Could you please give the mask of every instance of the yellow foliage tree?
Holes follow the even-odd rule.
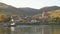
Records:
[[[0,14],[0,22],[5,22],[9,20],[8,16],[5,14]]]

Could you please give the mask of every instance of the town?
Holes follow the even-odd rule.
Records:
[[[47,25],[51,25],[56,24],[54,25],[58,24],[59,26],[59,20],[58,22],[59,18],[57,15],[55,18],[52,17],[54,16],[51,16],[48,12],[44,12],[38,16],[31,16],[33,17],[29,16],[22,16],[14,15],[8,16],[10,15],[6,16],[5,14],[1,14],[0,17],[1,18],[0,21],[1,23],[0,24],[7,25],[11,24],[14,25],[43,25],[43,24]],[[53,20],[49,20],[51,19],[55,19]],[[7,17],[7,18],[6,19],[6,17]]]

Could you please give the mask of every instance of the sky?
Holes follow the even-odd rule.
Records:
[[[10,5],[11,5],[18,8],[23,7],[29,7],[39,9],[43,7],[50,6],[60,6],[60,0],[0,0],[0,2]]]

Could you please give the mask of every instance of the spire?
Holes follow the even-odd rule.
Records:
[[[43,18],[45,13],[45,12],[43,12],[42,15]]]
[[[11,20],[13,23],[14,20],[12,16],[11,15]]]

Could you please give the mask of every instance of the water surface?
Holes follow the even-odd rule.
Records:
[[[52,25],[54,26],[50,25],[17,25],[19,26],[11,27],[4,27],[0,26],[0,34],[60,34],[60,25]]]

